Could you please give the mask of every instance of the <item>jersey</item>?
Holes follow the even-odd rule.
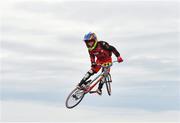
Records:
[[[114,46],[108,44],[107,42],[103,41],[98,41],[97,44],[97,46],[95,47],[96,48],[90,51],[89,52],[91,63],[95,63],[95,62],[99,64],[107,63],[108,62],[112,62],[112,52],[116,57],[120,56],[120,54],[116,49]]]

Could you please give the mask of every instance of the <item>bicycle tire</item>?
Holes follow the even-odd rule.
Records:
[[[111,96],[111,86],[110,82],[106,82],[106,88],[109,96]]]
[[[111,75],[109,73],[106,78],[106,82],[105,82],[108,95],[111,96],[111,81],[110,83],[111,79],[110,81],[111,77]]]
[[[68,96],[66,100],[66,107],[70,109],[73,108],[78,105],[82,100],[84,97],[85,94],[83,90],[80,90],[81,89],[76,88]],[[73,94],[75,94],[74,96],[76,96],[76,98],[78,98],[78,101],[71,105],[70,102],[71,101],[71,98],[75,98],[75,97],[73,97]],[[80,92],[82,94],[80,96],[79,99],[76,94],[77,94],[77,92]],[[81,92],[80,91],[81,91]],[[75,100],[76,100],[76,99]]]

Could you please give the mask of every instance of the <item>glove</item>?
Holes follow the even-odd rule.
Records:
[[[124,61],[123,60],[120,55],[118,58],[117,56],[117,60],[119,63]]]

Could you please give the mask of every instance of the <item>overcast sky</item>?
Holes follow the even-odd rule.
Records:
[[[60,122],[83,122],[87,121],[92,122],[167,122],[176,122],[180,121],[178,118],[180,107],[180,85],[179,70],[180,66],[179,62],[180,58],[179,31],[178,26],[180,21],[178,8],[180,3],[176,1],[169,2],[155,1],[133,1],[95,2],[85,2],[81,1],[77,2],[62,2],[55,0],[30,0],[26,1],[20,0],[7,0],[1,3],[1,49],[0,57],[1,65],[1,121],[46,121],[51,122],[55,121]],[[103,40],[116,47],[125,61],[120,64],[115,64],[112,68],[111,72],[113,81],[112,86],[112,95],[110,98],[104,89],[102,96],[94,95],[87,95],[82,102],[75,108],[71,110],[66,109],[64,104],[65,100],[69,93],[76,85],[90,68],[90,64],[88,52],[83,40],[84,34],[90,31],[95,32],[99,40]],[[116,60],[115,55],[112,59]]]

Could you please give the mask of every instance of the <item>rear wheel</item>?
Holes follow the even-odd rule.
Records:
[[[82,100],[84,96],[85,95],[84,90],[83,90],[76,88],[69,94],[69,95],[66,100],[66,107],[68,108],[72,108],[78,105]]]

